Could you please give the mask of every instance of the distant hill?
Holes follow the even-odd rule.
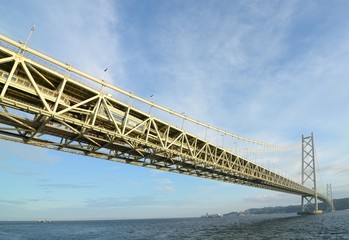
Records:
[[[240,214],[265,214],[286,213],[295,213],[300,211],[300,205],[291,205],[289,206],[282,206],[272,207],[256,208],[252,208],[248,209],[241,213],[235,212],[224,214],[224,216],[228,216]],[[335,199],[333,200],[334,204],[336,210],[340,210],[349,209],[349,198],[344,198],[340,199]],[[325,211],[327,206],[326,205],[326,204],[321,202],[320,204],[319,202],[319,209]]]
[[[340,210],[349,209],[349,198],[343,198],[341,199],[335,199],[333,200],[335,208],[337,209],[335,210]]]

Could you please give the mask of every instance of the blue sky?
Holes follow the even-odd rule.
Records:
[[[317,155],[323,183],[332,183],[334,198],[349,197],[349,170],[348,161],[349,123],[348,98],[349,54],[349,3],[345,1],[152,1],[79,1],[6,1],[0,5],[0,34],[24,41],[32,25],[37,26],[29,43],[31,47],[90,74],[143,97],[164,106],[206,123],[243,136],[274,144],[287,145],[299,142],[302,134],[307,135],[314,131]],[[61,219],[100,219],[182,217],[199,216],[208,212],[224,213],[254,207],[295,204],[299,204],[301,197],[159,171],[58,152],[0,140],[0,220]],[[300,178],[300,149],[294,148],[292,153],[276,162],[279,171],[295,178]],[[109,68],[107,75],[103,77],[105,67]],[[229,138],[223,142],[229,144]]]

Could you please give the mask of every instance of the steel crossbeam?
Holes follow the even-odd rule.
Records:
[[[96,79],[74,69],[70,66],[59,62],[12,40],[0,36],[0,138],[47,148],[114,161],[217,180],[311,197],[315,194],[313,190],[282,176],[233,153],[170,124],[154,117],[111,96],[94,89],[76,80],[74,75],[87,81]],[[318,198],[326,201],[326,196],[318,193]]]

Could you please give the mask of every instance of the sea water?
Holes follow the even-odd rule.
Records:
[[[349,239],[349,211],[337,211],[339,212],[325,213],[321,215],[298,216],[294,214],[278,214],[246,216],[238,216],[218,218],[200,218],[166,219],[128,220],[88,221],[54,221],[50,223],[26,222],[0,222],[0,239],[13,240],[18,239],[49,240],[72,239],[76,240],[135,239],[243,239]]]

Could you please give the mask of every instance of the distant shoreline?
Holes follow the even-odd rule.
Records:
[[[300,205],[291,205],[287,206],[266,207],[260,208],[250,208],[244,211],[238,212],[232,212],[223,214],[222,213],[223,217],[240,216],[252,215],[265,214],[280,214],[297,213],[300,209]],[[158,218],[160,217],[154,218],[141,218],[119,219],[79,219],[67,220],[61,219],[57,220],[53,219],[48,219],[51,223],[58,222],[65,222],[88,221],[126,221],[159,220],[170,219],[168,220],[175,219],[182,219],[201,218],[201,216],[196,216],[194,217],[168,217]],[[337,211],[345,210],[349,210],[349,198],[342,198],[340,199],[334,199],[334,205]],[[0,220],[0,224],[2,222],[38,222],[38,219],[33,219],[29,220]],[[324,203],[320,203],[319,208],[325,211],[326,207]]]
[[[260,208],[250,208],[244,211],[240,212],[231,212],[223,215],[223,216],[244,215],[268,214],[296,213],[300,211],[300,205],[291,205],[287,206],[266,207]],[[348,210],[349,208],[349,198],[343,198],[339,199],[335,199],[333,200],[336,211],[344,210]],[[319,203],[319,209],[326,211],[327,206],[323,202]]]

